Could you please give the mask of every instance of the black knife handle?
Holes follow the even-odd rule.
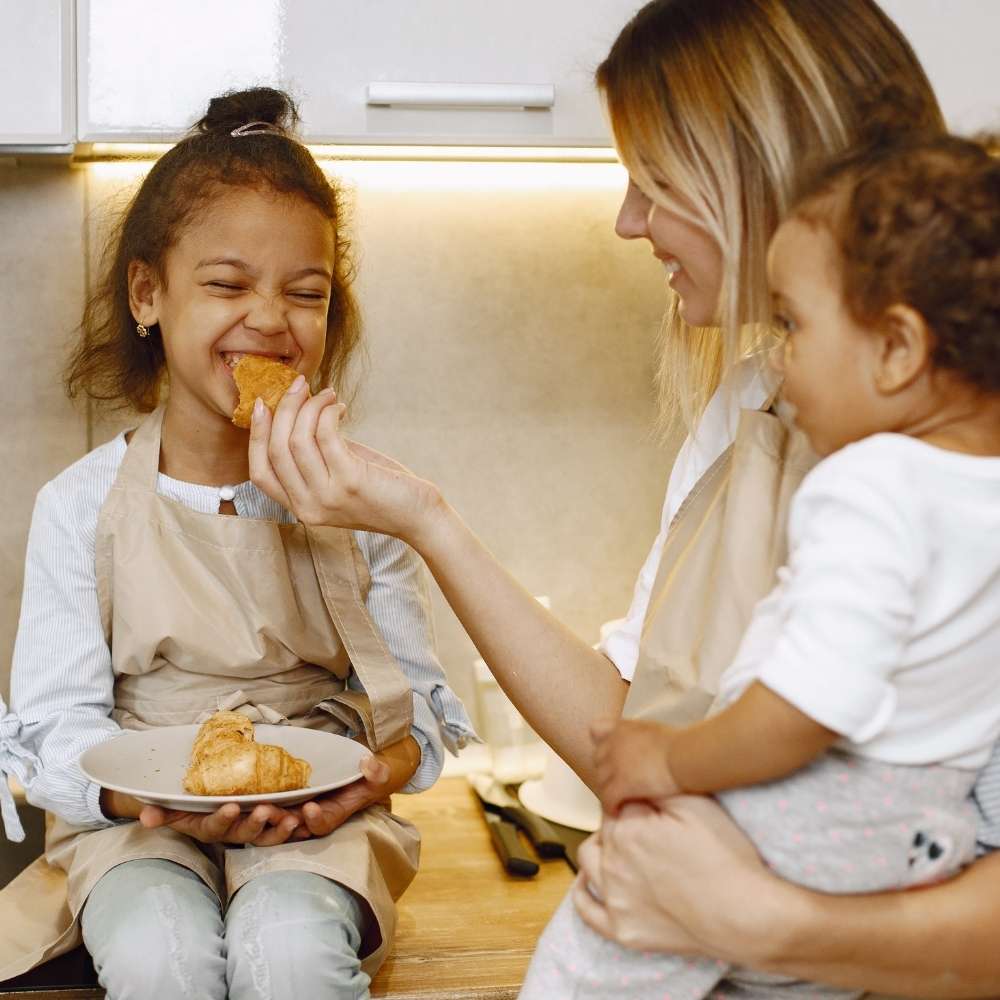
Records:
[[[502,807],[501,812],[505,819],[522,829],[541,858],[562,857],[565,853],[565,847],[556,832],[544,818],[520,805]]]
[[[487,824],[494,846],[507,872],[512,875],[527,877],[536,875],[539,869],[538,864],[524,854],[515,825],[495,817],[488,817]]]

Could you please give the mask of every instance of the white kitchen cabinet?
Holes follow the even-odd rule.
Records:
[[[79,136],[82,141],[175,138],[202,113],[209,97],[226,89],[269,83],[289,89],[300,101],[305,136],[312,141],[468,143],[551,145],[608,145],[609,140],[592,74],[625,21],[642,5],[640,0],[453,0],[175,0],[170,3],[137,3],[133,0],[78,0]]]
[[[75,137],[74,96],[74,23],[73,0],[0,0],[0,93],[5,94],[0,106],[0,146],[59,147],[73,142]]]

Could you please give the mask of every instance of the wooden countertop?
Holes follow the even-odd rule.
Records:
[[[424,835],[420,871],[399,904],[399,924],[394,950],[372,984],[372,996],[406,1000],[515,1000],[537,938],[573,881],[573,874],[564,859],[541,861],[539,875],[526,880],[506,875],[494,850],[475,797],[463,778],[442,779],[428,792],[412,796],[396,796],[393,810],[415,823]]]

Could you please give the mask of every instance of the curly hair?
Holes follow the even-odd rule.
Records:
[[[874,325],[892,304],[906,304],[920,313],[933,335],[932,365],[958,373],[969,384],[989,393],[1000,393],[1000,160],[989,152],[997,140],[987,136],[977,141],[953,136],[933,137],[913,135],[898,141],[877,141],[819,167],[801,186],[791,216],[829,228],[838,248],[843,298],[852,318],[864,325]]]
[[[330,383],[341,389],[351,357],[361,340],[359,312],[351,288],[354,272],[343,218],[342,197],[307,150],[292,134],[300,116],[290,97],[282,91],[260,87],[225,94],[211,100],[206,113],[184,138],[157,160],[116,222],[104,250],[95,289],[85,305],[78,343],[72,352],[64,374],[64,384],[71,399],[81,393],[112,410],[129,406],[146,413],[158,405],[165,372],[165,354],[158,326],[151,327],[149,337],[139,339],[129,303],[128,272],[130,261],[144,261],[162,281],[165,276],[166,255],[199,212],[224,188],[267,189],[300,197],[318,208],[330,222],[335,235],[335,261],[324,354],[314,380],[313,390]],[[253,123],[259,130],[234,137],[233,129]]]

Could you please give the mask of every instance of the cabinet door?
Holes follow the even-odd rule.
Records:
[[[0,0],[0,91],[9,96],[0,104],[0,144],[39,146],[73,143],[75,131],[73,96],[74,23],[73,0]]]
[[[611,144],[592,76],[622,26],[640,5],[642,0],[504,0],[366,0],[301,0],[288,6],[286,22],[288,73],[304,94],[303,108],[309,134],[319,140],[343,136],[371,141],[437,141],[574,145]],[[424,107],[404,105],[380,106],[367,103],[368,84],[443,84],[457,99],[452,107]],[[551,108],[475,107],[480,98],[471,84],[550,87],[553,98]],[[329,28],[318,34],[313,27],[325,19]],[[504,101],[506,89],[499,89],[497,102]]]
[[[295,0],[173,0],[168,4],[135,4],[133,0],[78,0],[80,139],[176,138],[203,112],[209,98],[227,89],[270,83],[289,89],[300,102],[306,135],[311,141],[609,144],[592,78],[594,69],[641,0],[504,0]],[[450,107],[436,107],[374,104],[368,100],[370,84],[444,84],[449,88]],[[533,85],[552,97],[550,108],[510,107],[510,86]],[[473,85],[508,85],[486,91]]]
[[[210,98],[224,91],[254,84],[282,84],[283,3],[276,0],[171,0],[167,3],[130,0],[77,0],[78,55],[77,89],[79,140],[177,139],[203,113]]]

